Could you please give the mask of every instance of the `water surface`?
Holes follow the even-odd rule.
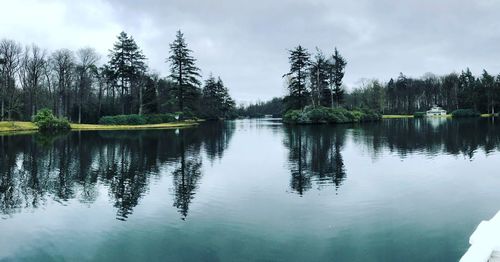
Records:
[[[58,135],[20,135],[0,136],[0,261],[341,261],[457,261],[468,247],[468,238],[480,221],[492,217],[500,208],[500,124],[488,119],[451,120],[445,119],[425,120],[386,120],[380,123],[333,126],[285,126],[276,121],[258,120],[241,120],[223,123],[207,123],[197,128],[176,130],[74,132]]]

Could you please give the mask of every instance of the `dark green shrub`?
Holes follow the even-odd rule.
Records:
[[[104,116],[99,120],[99,124],[106,125],[135,125],[154,124],[167,123],[176,121],[176,118],[174,114],[164,114],[142,115],[133,114],[131,115],[124,115],[108,116]]]
[[[116,125],[116,122],[114,117],[112,116],[103,116],[105,117],[101,117],[98,123],[102,125]]]
[[[426,112],[415,112],[414,115],[415,118],[421,118],[426,116]]]
[[[366,122],[374,121],[378,121],[382,119],[382,115],[381,114],[369,109],[363,109],[362,112],[364,113],[361,119],[361,121]]]
[[[306,112],[307,115],[309,120],[315,123],[326,122],[328,121],[329,117],[328,111],[321,107],[315,107],[317,108],[313,108],[307,111]]]
[[[50,109],[45,108],[40,110],[39,110],[35,116],[33,116],[32,121],[38,126],[39,130],[44,131],[48,131],[67,130],[71,128],[70,124],[68,120],[64,118],[59,118],[55,117]]]
[[[477,111],[473,109],[457,109],[452,112],[452,116],[455,117],[479,117],[480,115],[481,114]]]
[[[301,115],[301,110],[288,110],[283,117],[283,121],[287,123],[297,123]]]
[[[175,115],[173,114],[154,114],[150,115],[146,115],[144,116],[147,124],[159,124],[164,123],[175,122],[176,120]]]
[[[144,116],[135,114],[131,114],[133,115],[127,115],[126,118],[126,123],[129,125],[142,125],[146,124],[146,120]]]

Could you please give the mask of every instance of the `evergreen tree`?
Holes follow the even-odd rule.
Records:
[[[132,107],[131,103],[134,98],[137,101],[136,106],[138,112],[142,114],[142,98],[143,92],[141,84],[140,86],[140,81],[145,73],[146,72],[145,57],[133,38],[122,31],[117,38],[119,39],[115,43],[112,50],[110,50],[110,62],[109,60],[110,68],[114,71],[114,75],[117,79],[117,82],[121,98],[122,114],[129,113],[125,110]],[[135,98],[132,97],[133,94]]]
[[[196,104],[200,94],[199,87],[201,83],[198,79],[200,77],[199,68],[196,67],[195,63],[196,59],[191,56],[192,51],[188,48],[184,38],[183,33],[179,30],[176,35],[176,39],[170,45],[170,55],[168,59],[170,63],[170,78],[176,83],[176,96],[178,103],[179,110],[183,111],[187,110],[193,112],[196,108]]]
[[[480,101],[481,99],[480,104],[485,106],[483,107],[485,108],[480,108],[486,112],[490,113],[494,112],[496,84],[495,85],[495,80],[494,76],[491,75],[485,70],[484,69],[480,80],[481,86],[480,90],[478,90],[481,96]]]
[[[331,63],[329,70],[329,75],[330,87],[332,91],[332,96],[331,105],[333,108],[333,100],[336,104],[338,106],[342,103],[344,98],[345,92],[344,88],[342,86],[342,80],[344,76],[345,72],[345,66],[347,65],[347,61],[342,57],[335,47]]]
[[[223,117],[226,118],[232,118],[235,108],[235,102],[230,95],[229,92],[228,88],[223,84],[223,82],[219,76],[217,82],[218,90],[220,90],[220,99],[221,105],[220,109]]]
[[[203,95],[203,116],[208,119],[231,118],[235,106],[235,102],[230,96],[227,89],[224,85],[220,77],[217,78],[217,81],[211,74],[206,81],[202,91]]]
[[[215,78],[211,74],[206,81],[204,86],[202,90],[203,98],[202,98],[204,106],[203,114],[205,118],[211,119],[215,119],[219,117],[221,113],[219,109],[220,109],[220,103],[218,86]]]
[[[310,65],[310,55],[306,49],[299,45],[293,50],[289,51],[290,72],[284,75],[289,77],[288,86],[289,95],[288,95],[287,99],[288,109],[301,109],[307,104],[307,100],[309,96],[309,92],[307,89],[307,79],[308,75],[307,72]]]
[[[158,81],[157,80],[158,76],[152,75],[154,76],[145,76],[145,88],[143,100],[143,113],[148,114],[154,114],[158,113],[158,108],[157,89],[157,85]]]
[[[157,80],[157,87],[158,105],[160,113],[168,113],[176,111],[178,107],[178,102],[175,95],[177,88],[175,83],[171,79],[167,78],[162,78]]]
[[[475,102],[476,98],[475,89],[476,82],[475,78],[469,68],[466,69],[466,70],[462,72],[459,78],[459,98],[458,105],[459,103],[459,108],[474,108],[475,110]]]

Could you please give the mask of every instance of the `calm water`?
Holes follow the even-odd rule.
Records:
[[[348,261],[457,261],[468,247],[468,238],[480,221],[492,217],[500,208],[500,124],[487,119],[458,121],[434,119],[430,120],[387,120],[379,123],[350,126],[316,126],[286,127],[277,122],[260,120],[244,120],[220,124],[205,124],[197,128],[180,130],[73,132],[59,136],[21,135],[0,137],[0,261]]]

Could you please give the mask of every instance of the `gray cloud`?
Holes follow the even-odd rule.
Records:
[[[30,1],[22,3],[6,3],[9,8],[20,8],[0,18],[0,37],[13,38],[24,43],[36,42],[47,48],[94,46],[105,56],[119,31],[124,30],[133,35],[148,57],[151,68],[163,75],[168,75],[168,65],[164,63],[168,53],[168,45],[173,39],[177,28],[182,30],[205,76],[211,72],[222,77],[231,90],[231,94],[239,101],[263,100],[284,94],[282,74],[288,71],[287,50],[301,43],[312,51],[316,46],[329,54],[336,45],[348,61],[345,83],[350,87],[354,87],[360,78],[376,78],[387,80],[401,72],[411,76],[420,76],[427,72],[441,74],[469,67],[477,74],[484,68],[492,73],[500,73],[500,63],[496,56],[500,49],[500,20],[496,17],[500,6],[498,1],[417,0],[411,1],[381,0],[377,1],[363,0],[356,1],[304,0],[271,1],[267,0],[241,1],[220,0],[216,1],[163,1],[159,0],[143,1],[120,0],[64,1]],[[42,7],[42,13],[36,13]]]

